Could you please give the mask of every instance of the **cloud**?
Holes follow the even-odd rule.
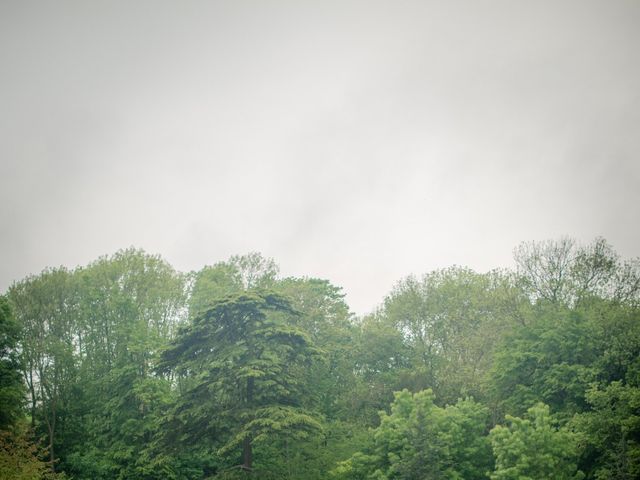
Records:
[[[360,314],[374,307],[400,277],[458,263],[482,270],[511,264],[511,250],[519,241],[573,235],[584,241],[602,234],[625,256],[637,256],[639,109],[640,62],[637,57],[639,7],[636,2],[357,2],[134,2],[66,2],[47,4],[4,2],[0,12],[1,105],[0,118],[0,264],[0,287],[48,265],[78,265],[132,244],[162,254],[180,270],[197,269],[237,253],[258,250],[280,262],[284,274],[326,277],[345,288],[350,303]]]

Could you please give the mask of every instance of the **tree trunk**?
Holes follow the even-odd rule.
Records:
[[[55,412],[53,415],[53,419],[51,419],[45,414],[48,431],[49,440],[48,444],[48,448],[50,468],[52,472],[55,472],[55,464],[56,462],[54,448],[55,423]]]
[[[242,468],[247,471],[250,471],[252,468],[252,451],[251,438],[248,437],[243,440],[243,464]],[[252,377],[247,378],[246,397],[246,403],[249,408],[251,407],[253,400],[254,378]]]
[[[245,438],[243,442],[243,463],[242,468],[247,471],[251,471],[252,467],[252,450],[251,439]]]
[[[35,388],[33,378],[33,369],[30,365],[28,381],[28,386],[31,399],[31,427],[32,431],[35,431],[36,421],[36,417],[37,401]]]
[[[50,435],[49,448],[50,460],[49,462],[51,471],[55,473],[55,456],[53,440],[53,432],[51,432]]]

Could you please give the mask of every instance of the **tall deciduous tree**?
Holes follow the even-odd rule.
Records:
[[[521,416],[529,408],[541,401],[551,406],[554,411],[566,419],[586,407],[584,396],[589,386],[597,377],[597,371],[594,367],[601,354],[593,325],[584,314],[559,305],[540,304],[529,313],[526,325],[522,325],[514,332],[506,337],[505,341],[497,351],[491,375],[492,391],[495,403],[501,412]]]
[[[393,400],[393,393],[406,388],[413,387],[416,367],[411,364],[412,357],[410,348],[405,344],[402,332],[389,323],[380,315],[374,314],[363,318],[357,326],[352,345],[354,369],[356,376],[354,385],[349,389],[351,410],[352,417],[362,419],[368,424],[377,424],[380,411],[387,408]]]
[[[21,351],[24,377],[29,391],[30,410],[33,427],[39,428],[43,427],[47,440],[50,466],[53,471],[58,458],[56,449],[59,438],[61,414],[72,404],[72,392],[77,379],[77,365],[74,356],[77,341],[74,287],[72,273],[63,268],[46,270],[38,276],[29,277],[11,287],[8,293],[16,318],[22,326]]]
[[[461,396],[472,395],[477,398],[482,397],[485,377],[491,365],[493,353],[504,333],[509,331],[514,321],[513,311],[522,300],[505,275],[498,272],[479,274],[465,268],[454,267],[449,269],[436,271],[424,276],[421,280],[409,277],[399,283],[385,300],[381,317],[399,331],[411,353],[411,363],[415,373],[414,390],[432,388],[440,402],[451,403]]]
[[[514,252],[518,275],[522,286],[534,301],[544,301],[572,306],[591,296],[613,300],[637,306],[640,300],[640,260],[623,260],[603,238],[597,238],[590,244],[582,246],[569,237],[556,240],[550,240],[539,242],[524,242],[517,247]]]
[[[574,429],[581,434],[581,445],[584,466],[593,472],[593,477],[602,480],[628,480],[640,478],[640,389],[637,385],[627,385],[617,381],[603,388],[593,388],[587,394],[587,399],[592,408],[588,411],[577,415],[571,422]]]
[[[87,436],[92,441],[73,445],[68,460],[69,469],[82,478],[102,479],[113,478],[165,478],[161,465],[155,465],[147,450],[158,427],[158,417],[171,399],[169,380],[154,375],[153,368],[156,355],[168,342],[182,320],[186,318],[185,278],[158,256],[134,249],[126,249],[102,258],[75,272],[78,296],[77,305],[78,320],[76,358],[79,365],[82,390],[76,396],[78,405],[73,417],[80,417]]]
[[[120,251],[109,257],[103,257],[76,272],[80,297],[78,303],[80,323],[78,345],[78,352],[87,374],[99,378],[111,369],[124,365],[135,365],[143,376],[148,373],[151,358],[176,329],[185,313],[185,279],[161,258],[132,248]]]
[[[23,412],[24,396],[25,392],[21,374],[18,353],[16,349],[19,338],[19,326],[15,321],[11,313],[10,307],[6,297],[0,295],[0,430],[6,430],[13,426]]]

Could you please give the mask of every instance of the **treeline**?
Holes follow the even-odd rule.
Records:
[[[47,478],[152,480],[217,478],[374,480],[411,479],[640,479],[640,263],[621,259],[602,238],[586,246],[564,240],[522,243],[515,251],[516,270],[479,273],[457,266],[401,280],[373,314],[360,318],[352,315],[339,287],[315,278],[280,278],[276,263],[257,254],[237,256],[190,274],[179,273],[161,258],[131,248],[77,269],[53,268],[15,283],[0,300],[0,477],[11,479]]]

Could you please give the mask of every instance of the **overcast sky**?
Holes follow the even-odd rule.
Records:
[[[512,249],[522,241],[572,236],[584,243],[602,235],[625,257],[640,256],[640,1],[566,1],[300,1],[159,1],[0,1],[0,292],[16,281],[47,266],[78,266],[131,245],[159,254],[183,272],[254,250],[277,260],[283,275],[322,277],[344,288],[349,304],[358,314],[372,310],[398,279],[458,263],[480,271],[512,265]]]

